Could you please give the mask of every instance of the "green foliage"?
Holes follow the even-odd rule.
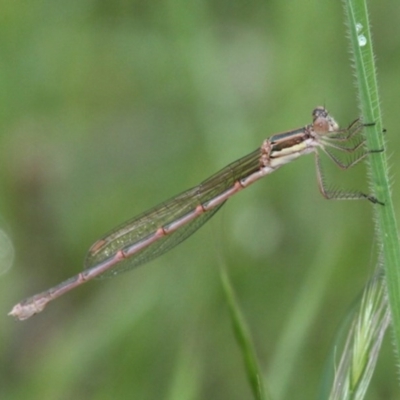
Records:
[[[382,152],[370,158],[370,185],[378,197],[385,203],[385,207],[377,207],[375,212],[376,222],[376,235],[382,250],[382,256],[386,273],[386,277],[396,343],[397,352],[400,348],[400,245],[393,201],[390,187],[387,152]],[[359,0],[345,1],[345,6],[349,21],[349,27],[351,43],[351,50],[354,55],[356,76],[359,89],[361,110],[365,120],[376,122],[375,126],[368,129],[367,142],[368,149],[384,149],[383,129],[377,83],[377,77],[368,15],[365,1]]]
[[[49,305],[45,312],[21,324],[5,316],[16,301],[49,287],[81,271],[88,246],[109,229],[208,177],[220,168],[257,148],[268,135],[309,123],[312,108],[323,103],[344,126],[357,117],[356,97],[349,65],[342,10],[339,2],[282,1],[240,2],[213,1],[83,2],[8,2],[1,11],[0,118],[0,200],[1,228],[12,241],[15,252],[14,267],[0,277],[1,347],[0,397],[6,399],[176,399],[246,399],[252,396],[232,329],[218,277],[218,258],[222,256],[252,335],[257,357],[273,399],[314,399],[321,377],[321,369],[342,316],[371,275],[380,244],[375,243],[371,213],[377,209],[366,202],[327,202],[319,196],[312,157],[297,161],[236,196],[223,207],[214,220],[178,248],[150,264],[112,280],[92,282]],[[396,22],[398,6],[382,7],[380,2],[371,5],[375,40],[390,154],[399,146],[400,136],[396,134],[399,57],[397,53],[400,24]],[[398,392],[390,347],[385,343],[367,400],[395,397]],[[325,172],[335,187],[366,190],[364,167],[343,173],[327,162]],[[268,375],[282,370],[282,359],[291,363],[278,380],[269,381]],[[393,162],[392,175],[400,173]],[[393,207],[400,203],[394,192]],[[375,150],[380,143],[367,143]]]
[[[240,309],[239,305],[235,297],[234,291],[228,276],[224,268],[220,267],[220,274],[223,290],[225,294],[232,322],[232,325],[237,343],[243,356],[244,364],[250,386],[254,395],[254,399],[261,400],[266,400],[267,396],[264,388],[263,375],[257,361],[256,353],[249,329]]]

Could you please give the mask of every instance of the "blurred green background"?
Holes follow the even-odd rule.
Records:
[[[230,162],[254,150],[271,134],[310,123],[312,108],[324,104],[344,126],[359,115],[341,2],[295,1],[102,1],[64,1],[3,2],[0,18],[0,147],[1,161],[0,224],[2,243],[0,292],[1,342],[0,399],[251,399],[251,393],[233,334],[219,278],[219,265],[226,265],[254,339],[258,357],[274,399],[309,399],[318,396],[322,373],[339,326],[374,269],[377,251],[373,231],[373,206],[365,202],[327,202],[318,192],[312,156],[302,158],[232,198],[205,227],[173,251],[147,265],[113,279],[92,282],[49,305],[44,313],[20,323],[6,316],[15,302],[52,286],[82,270],[87,248],[108,230],[148,208],[200,182]],[[400,3],[370,1],[370,11],[391,165],[394,185],[399,174],[396,151],[400,144],[397,126],[400,60]],[[392,347],[387,337],[367,399],[388,399],[398,395]],[[334,186],[367,190],[364,165],[346,173],[327,162],[326,173]],[[15,252],[13,267],[9,267],[6,238],[10,239]],[[395,204],[400,205],[399,191],[394,190]]]

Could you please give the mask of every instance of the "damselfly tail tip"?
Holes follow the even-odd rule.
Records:
[[[26,315],[26,311],[25,313],[24,308],[21,304],[16,304],[12,309],[12,310],[6,315],[11,316],[18,320],[22,320],[30,317],[30,315]]]
[[[35,303],[29,303],[25,304],[21,303],[16,304],[13,308],[8,314],[8,315],[13,317],[18,320],[22,321],[27,319],[40,312],[44,309],[46,303],[42,304],[42,305]]]

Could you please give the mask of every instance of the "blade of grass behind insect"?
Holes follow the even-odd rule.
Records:
[[[272,398],[268,395],[268,391],[264,387],[262,373],[258,364],[255,350],[252,341],[250,332],[235,298],[234,291],[225,268],[221,265],[220,270],[220,277],[224,293],[227,301],[235,337],[243,357],[246,372],[249,383],[255,399],[260,400],[269,400]]]

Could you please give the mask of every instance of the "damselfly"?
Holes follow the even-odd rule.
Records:
[[[84,271],[48,290],[24,300],[15,306],[9,314],[21,320],[26,319],[43,310],[47,303],[92,279],[101,276],[112,276],[145,263],[167,252],[192,234],[216,213],[228,198],[263,177],[273,172],[282,166],[305,154],[314,153],[319,190],[326,199],[366,199],[373,203],[383,204],[373,196],[359,192],[330,191],[325,184],[322,172],[318,150],[320,149],[338,166],[343,169],[348,169],[362,160],[370,153],[376,151],[362,151],[364,140],[358,136],[364,126],[374,124],[364,124],[358,118],[345,129],[340,129],[337,123],[324,107],[316,107],[312,113],[313,122],[305,127],[274,135],[264,141],[261,147],[244,157],[232,163],[200,184],[155,207],[118,227],[93,244],[86,257]],[[344,163],[335,155],[334,151],[357,154],[350,162]]]

